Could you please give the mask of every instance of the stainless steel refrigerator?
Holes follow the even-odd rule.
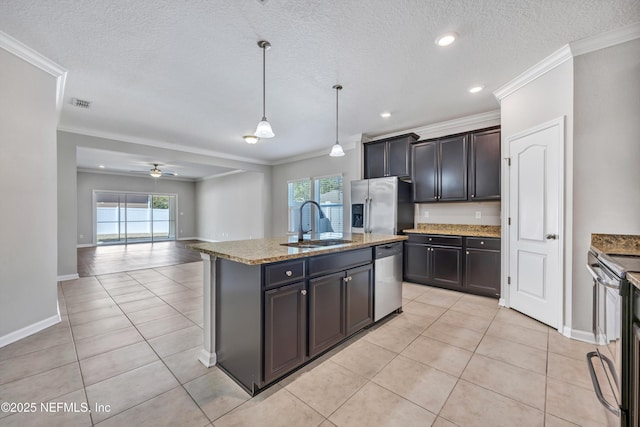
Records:
[[[411,198],[411,184],[400,180],[396,177],[387,177],[364,180],[351,181],[351,233],[397,234],[401,234],[403,229],[414,228],[414,205]]]
[[[351,181],[351,233],[397,234],[401,234],[403,229],[414,228],[414,207],[411,197],[411,184],[401,181],[396,177],[387,177],[356,181]],[[402,312],[403,242],[389,244],[377,246],[375,250],[374,279],[374,321],[377,321],[395,311]]]

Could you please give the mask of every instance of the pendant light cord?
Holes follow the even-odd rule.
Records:
[[[338,142],[338,122],[339,118],[338,113],[338,95],[340,88],[338,87],[336,87],[336,145]]]
[[[263,48],[263,119],[261,120],[266,120],[266,116],[265,114],[266,110],[265,106],[266,102],[266,76],[265,78],[266,72],[266,45],[263,45],[262,50]]]

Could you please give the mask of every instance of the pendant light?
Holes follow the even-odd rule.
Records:
[[[267,41],[259,41],[258,45],[263,51],[263,115],[261,120],[258,124],[254,135],[258,138],[271,138],[275,136],[273,132],[270,124],[267,120],[265,111],[266,85],[266,77],[265,79],[266,72],[265,67],[266,57],[265,59],[266,50],[270,48],[271,44]]]
[[[338,94],[342,87],[341,85],[337,84],[332,87],[336,90],[336,141],[331,150],[329,154],[332,157],[341,157],[345,155],[344,151],[338,140]]]

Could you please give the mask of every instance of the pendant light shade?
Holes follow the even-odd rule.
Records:
[[[266,50],[270,48],[271,44],[267,41],[259,41],[258,45],[263,51],[263,111],[262,120],[258,124],[256,130],[254,134],[257,138],[271,138],[275,136],[272,129],[270,124],[267,120],[266,115],[266,110],[265,106],[266,102],[266,58]]]
[[[337,84],[332,87],[336,90],[336,141],[334,145],[333,145],[329,154],[332,157],[341,157],[345,155],[344,151],[338,140],[338,94],[342,87],[342,86]]]

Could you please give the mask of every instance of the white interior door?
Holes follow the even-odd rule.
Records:
[[[511,222],[509,229],[509,306],[555,328],[560,325],[563,289],[562,226],[563,149],[564,135],[563,118],[529,130],[507,139],[511,160],[509,179],[509,215]]]

